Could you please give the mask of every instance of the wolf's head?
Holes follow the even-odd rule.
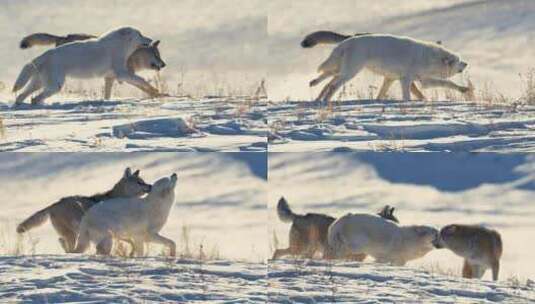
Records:
[[[437,229],[433,227],[420,225],[418,226],[409,226],[413,238],[416,243],[417,251],[421,252],[421,256],[425,255],[428,252],[435,248],[434,244],[436,243],[439,237],[439,233]]]
[[[142,68],[155,70],[158,71],[164,68],[166,64],[162,59],[159,51],[158,46],[161,41],[157,40],[147,47],[142,47],[135,51],[132,57],[137,57],[135,58],[140,60],[138,61],[142,66]]]
[[[462,252],[467,246],[468,240],[473,239],[475,232],[476,228],[472,226],[455,224],[451,224],[444,227],[440,230],[439,236],[433,244],[437,249],[444,248],[448,248],[455,252]]]
[[[443,76],[446,78],[453,76],[464,71],[468,64],[466,62],[462,61],[460,57],[458,55],[448,52],[444,52],[444,53],[440,58],[442,68]]]
[[[174,189],[176,185],[177,181],[177,175],[178,174],[174,173],[169,177],[164,177],[155,182],[149,195],[152,196],[156,196],[163,197],[167,196],[171,194],[174,195]]]
[[[126,168],[124,173],[120,180],[113,188],[121,192],[123,197],[138,197],[150,192],[153,187],[149,184],[145,183],[145,182],[139,175],[141,171],[138,170],[132,173],[130,168]]]

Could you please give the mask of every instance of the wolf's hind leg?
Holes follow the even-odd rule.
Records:
[[[20,104],[30,95],[41,88],[42,86],[41,81],[40,81],[38,76],[33,76],[31,81],[30,82],[26,87],[23,92],[18,95],[15,102],[16,105]]]
[[[100,241],[96,246],[97,254],[104,255],[110,255],[112,249],[113,243],[113,239],[111,236],[107,236],[107,237]]]
[[[59,92],[63,86],[63,85],[65,81],[65,77],[66,76],[63,75],[59,76],[55,79],[47,79],[45,80],[44,89],[42,92],[32,99],[31,103],[34,105],[42,103],[47,98]]]
[[[385,77],[383,81],[383,83],[376,98],[377,99],[379,100],[385,98],[386,95],[394,80],[394,79],[386,77]]]
[[[416,82],[412,82],[410,88],[410,92],[415,96],[417,100],[425,101],[426,99],[425,95],[419,90],[415,83]]]

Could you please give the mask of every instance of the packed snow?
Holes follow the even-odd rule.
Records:
[[[199,151],[263,151],[267,150],[265,114],[266,102],[259,100],[253,101],[246,98],[229,98],[214,97],[200,99],[166,98],[151,100],[124,99],[111,101],[73,100],[61,101],[38,107],[27,107],[14,110],[8,105],[0,103],[0,113],[3,126],[3,137],[0,142],[0,151],[32,152],[96,151],[100,152],[115,151],[133,152],[138,151],[194,152]]]
[[[61,256],[55,255],[40,255],[38,256],[12,257],[0,257],[0,272],[2,276],[0,288],[0,301],[4,303],[74,303],[179,303],[192,302],[243,303],[247,302],[266,303],[266,289],[261,287],[266,285],[265,264],[229,261],[168,260],[159,258],[129,259]]]

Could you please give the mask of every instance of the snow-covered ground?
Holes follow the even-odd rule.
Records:
[[[526,303],[525,296],[534,299],[535,264],[532,253],[535,248],[530,241],[535,234],[533,197],[535,193],[535,157],[529,154],[459,153],[422,154],[418,153],[269,153],[269,223],[270,249],[287,247],[290,224],[279,221],[275,210],[278,199],[282,196],[286,198],[294,212],[303,214],[308,212],[325,213],[337,217],[350,212],[363,212],[374,213],[386,204],[397,207],[395,213],[402,224],[427,224],[439,228],[450,223],[480,224],[496,229],[501,233],[504,244],[499,285],[490,284],[490,274],[486,273],[482,280],[465,281],[460,278],[462,259],[446,249],[432,251],[423,258],[409,262],[404,268],[393,268],[373,264],[371,257],[363,263],[334,270],[341,301],[358,301],[367,297],[392,301],[449,302],[461,301],[476,302],[482,300],[495,301],[503,297],[505,302],[517,296],[518,303]],[[268,267],[275,269],[270,277],[271,294],[298,298],[316,297],[317,301],[328,300],[331,293],[328,276],[324,275],[325,267],[294,266],[304,263],[289,258]],[[524,289],[516,290],[514,282],[519,282]]]
[[[0,151],[245,151],[266,151],[266,116],[265,91],[257,91],[267,73],[260,67],[267,51],[267,14],[261,1],[234,0],[231,5],[221,0],[183,1],[159,0],[148,2],[141,0],[86,0],[75,2],[56,0],[44,2],[36,0],[19,1],[7,0],[0,3],[0,25],[5,31],[0,32],[0,65],[4,67],[0,72]],[[16,95],[10,92],[15,79],[24,65],[51,47],[49,46],[19,50],[19,42],[25,35],[40,32],[62,35],[70,33],[87,33],[97,35],[123,25],[135,26],[146,36],[162,41],[159,46],[162,59],[168,65],[158,73],[158,87],[172,96],[194,96],[190,98],[163,98],[151,101],[143,97],[137,89],[127,85],[115,84],[111,101],[102,101],[103,79],[85,80],[67,79],[63,92],[46,101],[44,106],[35,108],[11,109]],[[154,71],[141,71],[140,75],[156,84]],[[189,132],[183,128],[184,124],[196,129]]]
[[[5,303],[172,303],[201,302],[224,303],[266,303],[266,264],[226,261],[169,260],[154,258],[132,259],[85,257],[76,256],[38,255],[40,256],[10,257],[0,257],[0,302]]]
[[[319,103],[315,102],[292,101],[277,103],[269,106],[268,114],[270,127],[269,152],[342,151],[454,151],[530,152],[535,150],[535,105],[489,105],[473,102],[414,102],[406,103],[393,101],[371,100],[341,101],[332,113],[322,118]]]
[[[330,264],[318,261],[311,262],[295,261],[277,261],[269,265],[269,286],[267,295],[269,303],[497,303],[515,303],[522,304],[535,302],[535,284],[528,286],[515,286],[509,283],[461,279],[425,271],[416,270],[411,268],[361,263],[342,263]]]
[[[200,99],[182,98],[165,98],[153,100],[125,99],[111,101],[74,99],[63,100],[36,108],[26,108],[14,110],[7,105],[0,103],[0,120],[3,125],[3,136],[0,140],[0,151],[30,152],[37,151],[48,152],[79,151],[122,151],[126,152],[141,151],[266,151],[267,146],[265,117],[266,101],[245,98],[235,98],[209,97]]]
[[[273,103],[269,108],[269,125],[273,142],[269,151],[291,151],[376,150],[439,151],[534,151],[535,135],[533,131],[535,115],[532,98],[525,98],[535,66],[535,50],[526,46],[534,43],[535,2],[529,0],[447,1],[407,1],[403,3],[393,0],[369,1],[313,1],[293,1],[291,6],[285,1],[272,1],[269,7],[268,32],[270,52],[267,65],[269,76],[269,96]],[[324,84],[309,89],[308,82],[317,76],[316,69],[329,55],[333,46],[322,45],[309,49],[300,48],[300,42],[306,34],[321,29],[350,34],[358,32],[389,33],[433,41],[441,40],[446,47],[460,54],[469,65],[464,75],[453,77],[453,81],[466,85],[468,77],[475,86],[475,100],[462,101],[466,99],[438,89],[423,90],[424,95],[433,102],[414,102],[402,104],[394,101],[371,100],[377,93],[383,78],[366,71],[360,73],[334,98],[342,100],[332,114],[320,109],[318,104],[310,101],[315,99]],[[397,83],[389,91],[391,99],[400,99],[400,89]]]

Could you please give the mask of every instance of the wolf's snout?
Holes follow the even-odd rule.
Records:
[[[459,72],[463,72],[467,66],[468,64],[464,62],[461,62]]]
[[[440,235],[438,233],[433,240],[432,243],[432,244],[436,249],[440,249],[444,248],[444,246],[442,242],[441,241]]]

